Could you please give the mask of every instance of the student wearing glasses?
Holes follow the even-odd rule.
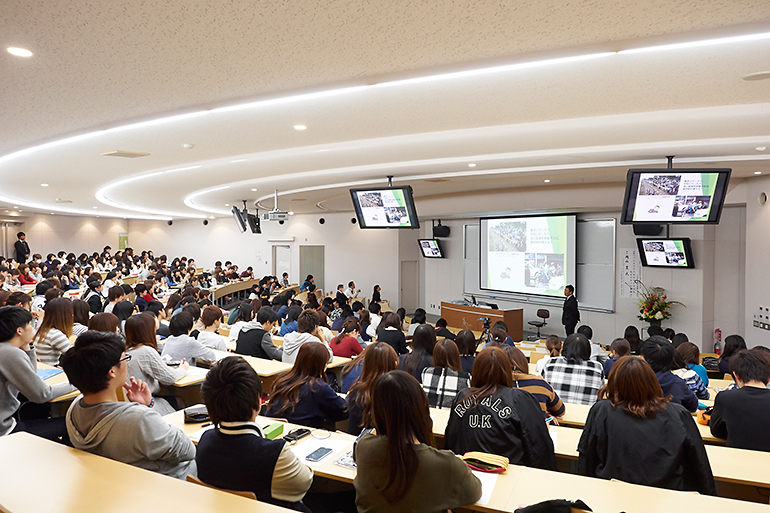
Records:
[[[130,354],[126,354],[124,342],[117,333],[89,331],[78,337],[74,347],[62,357],[62,366],[70,382],[80,390],[82,395],[75,399],[66,416],[67,430],[74,448],[89,452],[183,480],[188,473],[194,473],[195,447],[189,438],[178,428],[169,425],[152,407],[154,402],[149,388],[146,383],[133,378],[127,383]],[[124,387],[128,401],[119,401],[117,391]]]

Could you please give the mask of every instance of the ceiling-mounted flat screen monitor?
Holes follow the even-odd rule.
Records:
[[[419,243],[422,253],[425,258],[444,258],[444,253],[441,244],[440,240],[436,239],[418,239]]]
[[[419,224],[413,198],[411,186],[393,187],[350,189],[351,195],[360,227],[364,229],[377,228],[419,228]]]
[[[247,220],[245,215],[234,205],[231,210],[234,218],[241,233],[245,232],[247,228]]]
[[[563,298],[563,291],[567,284],[575,285],[576,269],[576,217],[573,213],[535,216],[516,216],[480,219],[480,289]]]
[[[257,234],[261,234],[261,228],[259,216],[251,213],[247,213],[247,217],[248,225],[252,233]]]
[[[694,263],[691,246],[689,238],[670,238],[664,239],[638,238],[637,241],[639,252],[643,266],[652,267],[675,268],[694,268]]]
[[[622,224],[646,223],[651,224],[718,224],[727,191],[731,169],[629,169],[627,176],[627,182],[621,219]]]

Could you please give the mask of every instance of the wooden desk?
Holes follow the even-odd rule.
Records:
[[[441,315],[447,322],[448,326],[458,327],[462,329],[469,329],[479,331],[483,330],[483,323],[477,319],[480,317],[490,317],[492,326],[496,321],[504,321],[508,328],[508,332],[514,341],[521,341],[523,337],[523,309],[499,310],[495,310],[488,308],[476,307],[443,302],[441,304]]]
[[[226,511],[230,513],[287,513],[286,509],[176,479],[106,458],[74,449],[25,433],[17,433],[0,438],[0,451],[6,464],[0,466],[0,511],[18,513],[68,513],[79,512],[128,513],[162,511],[184,511],[188,513],[209,513],[213,511]]]
[[[249,289],[254,285],[258,285],[260,280],[254,279],[248,280],[238,281],[215,286],[210,289],[211,293],[211,300],[212,302],[227,295]]]

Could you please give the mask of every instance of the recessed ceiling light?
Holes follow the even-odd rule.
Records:
[[[226,207],[230,205],[228,204],[223,205],[226,206]]]
[[[763,172],[759,171],[755,171],[754,173],[755,175],[759,175]]]
[[[185,149],[190,149],[194,148],[194,144],[184,143],[180,145]]]
[[[99,207],[95,206],[94,205],[93,209],[97,209]]]
[[[215,216],[209,216],[209,219],[215,219]]]
[[[13,206],[14,209],[18,209],[20,207],[16,206]]]
[[[544,183],[550,183],[550,179],[546,179],[545,178]]]
[[[760,71],[762,72],[757,72],[746,75],[742,77],[744,81],[758,81],[763,80],[770,79],[770,71]]]
[[[25,49],[16,47],[8,47],[7,50],[10,54],[21,57],[30,57],[34,54],[29,50]]]
[[[46,183],[41,183],[41,186],[43,187],[47,187],[50,185]]]
[[[294,129],[299,131],[306,130],[308,126],[299,124],[298,125],[294,125]]]
[[[252,188],[251,190],[252,192],[256,192],[257,190],[257,188]]]
[[[288,215],[293,216],[294,214],[294,212],[293,211],[289,211],[288,214]]]
[[[234,163],[246,161],[249,159],[238,159],[230,161],[230,163]]]
[[[469,169],[470,168],[472,168],[476,167],[476,164],[475,163],[472,163],[468,164]]]
[[[19,209],[19,212],[23,212],[23,210]]]
[[[764,146],[759,146],[755,148],[755,150],[761,152],[766,150],[766,147]]]
[[[49,213],[52,215],[54,215],[54,212]]]

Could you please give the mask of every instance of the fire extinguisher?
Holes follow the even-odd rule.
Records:
[[[714,331],[714,351],[717,355],[721,354],[722,346],[722,332],[720,328],[716,328]]]

